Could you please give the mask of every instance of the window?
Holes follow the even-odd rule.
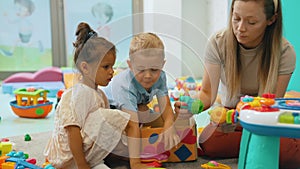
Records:
[[[80,21],[88,22],[95,30],[99,30],[100,36],[105,36],[116,45],[118,52],[116,66],[126,66],[126,60],[128,56],[129,46],[130,40],[135,29],[142,30],[142,23],[138,19],[134,25],[134,20],[133,13],[140,13],[142,10],[142,1],[136,0],[87,0],[85,1],[79,0],[6,0],[0,2],[0,12],[1,10],[0,20],[3,24],[0,28],[0,81],[8,77],[8,76],[17,72],[34,72],[42,68],[53,66],[61,67],[68,66],[73,66],[72,60],[73,54],[73,48],[72,43],[75,38],[75,29]],[[101,12],[106,10],[112,10],[107,12],[105,16]],[[101,25],[107,28],[101,30]]]
[[[108,1],[102,0],[90,0],[86,1],[78,0],[64,0],[65,18],[66,37],[67,51],[67,65],[72,67],[73,63],[73,51],[74,49],[72,44],[75,40],[75,33],[77,26],[80,22],[87,22],[94,30],[98,32],[98,35],[103,37],[107,39],[115,44],[117,48],[117,57],[116,66],[126,66],[126,60],[128,57],[129,49],[129,45],[133,32],[133,19],[132,15],[133,11],[133,7],[132,0],[112,0]]]
[[[51,32],[50,7],[49,0],[38,1],[28,0],[7,0],[5,1],[0,1],[0,12],[1,10],[0,22],[4,24],[0,27],[0,72],[9,71],[13,72],[18,71],[34,71],[52,65],[52,53]]]

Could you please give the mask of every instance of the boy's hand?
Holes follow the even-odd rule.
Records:
[[[164,129],[162,135],[162,141],[163,141],[165,146],[165,150],[169,150],[174,147],[180,143],[180,137],[178,136],[175,128],[173,124],[172,126],[168,127],[164,127]]]
[[[149,109],[149,107],[145,104],[138,104],[138,110],[142,112],[148,111]]]
[[[142,123],[149,123],[156,119],[157,117],[158,116],[153,116],[150,112],[150,110],[148,106],[144,104],[139,104],[138,107],[138,114],[139,122]]]

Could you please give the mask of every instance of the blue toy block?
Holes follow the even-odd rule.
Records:
[[[24,160],[26,159],[20,158],[11,157],[7,159],[6,158],[6,162],[12,162],[16,163],[16,164],[15,168],[17,169],[21,169],[23,167],[31,169],[44,169],[40,167],[27,162],[27,161]]]

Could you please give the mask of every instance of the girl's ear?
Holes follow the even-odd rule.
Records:
[[[84,62],[84,61],[80,63],[80,68],[83,74],[88,74],[89,72],[88,66],[87,62]]]
[[[276,12],[269,20],[268,22],[268,26],[272,25],[277,19],[278,16]]]

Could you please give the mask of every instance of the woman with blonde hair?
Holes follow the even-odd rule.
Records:
[[[202,82],[202,86],[199,97],[207,109],[213,105],[219,92],[222,106],[229,108],[235,108],[241,96],[249,95],[254,96],[260,96],[264,93],[273,93],[278,97],[284,97],[289,82],[292,74],[295,68],[296,55],[292,45],[283,37],[282,30],[282,12],[280,0],[232,0],[229,20],[227,28],[213,35],[209,40],[205,57],[205,64],[206,70]],[[199,138],[199,142],[204,154],[211,157],[238,157],[239,153],[239,149],[242,132],[242,127],[238,125],[218,124],[210,123],[203,131]],[[294,168],[300,166],[300,139],[281,138],[280,153],[280,166],[286,168]],[[177,111],[180,103],[176,103],[175,107]]]

